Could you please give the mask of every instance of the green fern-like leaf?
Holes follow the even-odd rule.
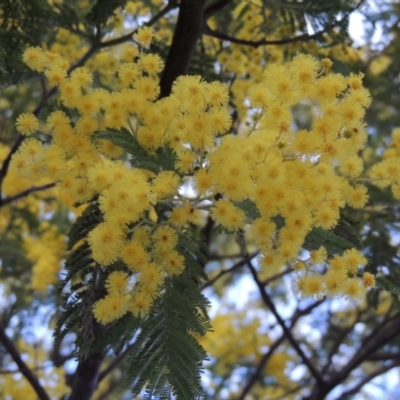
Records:
[[[101,212],[98,203],[94,202],[87,207],[80,217],[76,220],[71,229],[68,235],[69,239],[68,244],[68,249],[70,250],[77,243],[81,240],[87,237],[88,233],[96,227],[100,223],[103,221],[102,213]]]
[[[213,229],[211,234],[212,238],[215,238],[221,235],[226,234],[230,234],[229,230],[224,227],[225,226],[220,225],[216,225]]]
[[[105,131],[98,132],[94,135],[94,139],[101,139],[110,141],[115,145],[123,149],[132,156],[130,160],[132,166],[138,168],[145,168],[157,174],[160,170],[160,164],[156,156],[150,154],[142,147],[134,136],[125,128],[121,128],[120,130],[109,129]]]
[[[142,148],[138,149],[138,145],[139,146],[135,138],[126,128],[122,128],[118,130],[109,128],[105,131],[96,132],[93,137],[95,139],[107,140],[111,142],[115,145],[120,147],[125,150],[130,154],[134,154],[138,152],[139,149],[141,153],[145,151]]]
[[[166,146],[161,149],[160,148],[160,153],[158,154],[158,158],[161,171],[162,170],[168,170],[172,171],[175,170],[175,164],[177,160],[177,156],[175,151],[171,148],[168,146]]]
[[[134,316],[130,312],[121,318],[116,321],[111,325],[107,331],[97,337],[90,348],[89,357],[94,354],[99,352],[109,347],[113,348],[115,353],[118,354],[125,343],[126,345],[135,334],[141,326],[142,320]]]
[[[109,129],[105,131],[98,132],[94,135],[94,139],[99,139],[111,141],[115,145],[124,149],[127,153],[131,155],[130,162],[133,167],[146,169],[156,173],[165,170],[175,170],[175,165],[177,158],[175,151],[171,148],[167,146],[159,148],[156,152],[151,154],[142,147],[134,136],[126,128],[122,128],[119,130]]]
[[[162,397],[167,399],[170,392],[164,388],[171,387],[172,392],[180,399],[193,399],[204,395],[200,382],[200,375],[202,368],[202,363],[207,357],[206,353],[192,334],[203,334],[212,327],[202,311],[209,303],[200,292],[196,283],[193,279],[193,274],[189,267],[179,276],[167,279],[163,295],[157,299],[151,313],[143,323],[141,332],[138,336],[132,348],[129,359],[128,378],[132,387],[133,394],[137,395],[147,383],[145,398],[149,399]]]
[[[65,305],[65,309],[59,318],[57,322],[55,330],[53,334],[54,338],[54,348],[57,349],[60,347],[62,341],[68,332],[73,328],[79,324],[80,318],[79,307],[77,303],[72,303],[74,304]]]
[[[63,289],[68,282],[79,272],[89,272],[88,269],[92,267],[93,263],[92,254],[91,250],[87,242],[85,242],[71,253],[66,262],[65,267],[67,271],[67,274],[62,283],[61,289]]]
[[[377,288],[390,292],[396,295],[400,296],[400,286],[392,282],[385,278],[381,277],[377,277],[375,281],[376,285]]]
[[[306,237],[303,247],[310,251],[317,250],[320,246],[324,246],[330,256],[336,254],[341,254],[346,250],[355,246],[343,237],[337,235],[331,231],[327,231],[320,228],[313,228],[309,234]]]
[[[261,215],[256,205],[253,201],[249,199],[245,199],[245,200],[238,202],[233,202],[235,206],[239,208],[244,211],[247,217],[253,219],[259,218]]]
[[[120,7],[124,7],[127,1],[128,0],[97,0],[96,2],[86,17],[86,20],[90,23],[96,26],[103,24],[113,15],[115,10]]]
[[[181,232],[178,232],[179,236],[178,237],[178,241],[177,248],[180,252],[184,254],[189,252],[191,257],[194,261],[197,267],[199,261],[203,264],[207,262],[207,258],[205,256],[201,251],[199,241],[195,239],[192,235],[188,236],[189,232],[185,234]],[[203,270],[198,269],[197,271],[202,278],[206,279]]]

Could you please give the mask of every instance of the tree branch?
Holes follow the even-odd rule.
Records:
[[[169,12],[174,9],[178,7],[179,5],[177,0],[169,0],[168,4],[147,22],[142,25],[145,26],[151,26],[155,24],[155,23]],[[100,48],[108,47],[118,45],[131,40],[133,35],[137,32],[137,28],[129,33],[118,38],[114,39],[101,43]]]
[[[257,366],[250,378],[247,382],[240,395],[237,400],[244,400],[251,389],[257,382],[260,377],[263,370],[265,366],[273,354],[274,352],[285,339],[285,335],[283,333],[273,344],[269,349],[262,357],[257,365]]]
[[[100,368],[105,356],[105,348],[85,358],[81,357],[76,370],[71,378],[71,392],[67,400],[90,400],[92,397],[94,392],[97,388],[100,380]],[[92,316],[92,327],[93,343],[100,336],[105,334],[109,328],[109,326],[101,324],[95,320],[94,316]],[[97,298],[101,298],[102,294],[101,291],[97,293]]]
[[[224,275],[233,271],[247,264],[247,260],[246,259],[242,259],[229,268],[221,271],[213,278],[206,282],[201,286],[200,290],[202,290],[212,285],[220,278]],[[255,253],[249,256],[250,259],[252,259],[258,255],[258,252]]]
[[[277,348],[286,338],[285,332],[274,343],[263,356],[260,360],[255,370],[248,381],[246,385],[243,389],[238,400],[244,400],[246,396],[250,391],[252,387],[256,384],[265,366],[272,355]],[[302,310],[298,309],[297,308],[291,319],[290,329],[292,329],[295,325],[301,316],[308,315],[313,309],[321,304],[323,300],[314,303]]]
[[[50,183],[40,186],[33,186],[15,195],[1,199],[0,197],[0,209],[3,205],[4,206],[20,199],[26,197],[30,194],[36,192],[46,190],[55,186],[55,183]]]
[[[320,373],[311,362],[305,354],[301,348],[299,344],[294,337],[290,329],[286,326],[285,322],[277,311],[275,306],[273,302],[267,293],[264,287],[259,279],[256,271],[250,260],[248,260],[247,264],[249,268],[255,282],[259,289],[262,298],[264,302],[273,314],[283,331],[286,338],[290,343],[303,362],[307,367],[317,382],[318,386],[324,386],[325,383]]]
[[[126,357],[131,349],[131,346],[129,346],[115,358],[111,361],[109,365],[102,371],[100,372],[99,377],[99,382],[100,382],[105,378],[106,378],[108,374],[112,372]]]
[[[387,372],[393,368],[400,366],[400,360],[397,360],[387,365],[385,365],[373,372],[368,375],[363,379],[355,386],[351,389],[347,391],[342,393],[338,399],[339,400],[353,399],[355,394],[359,393],[362,387],[376,377],[381,375]]]
[[[389,342],[398,335],[398,330],[399,318],[396,320],[385,321],[389,322],[380,326],[380,329],[373,331],[360,345],[358,349],[351,359],[343,368],[332,375],[329,380],[325,381],[325,386],[315,385],[311,394],[304,399],[310,400],[318,400],[323,398],[337,386],[343,382],[349,375],[356,368],[363,362],[367,360],[370,355]]]
[[[21,145],[25,138],[24,136],[19,134],[16,141],[7,156],[3,162],[2,169],[1,167],[0,174],[0,199],[2,199],[2,185],[8,171],[12,156],[18,149]]]
[[[384,326],[382,326],[379,332],[374,331],[367,339],[367,341],[361,344],[358,350],[354,355],[350,361],[342,371],[340,371],[340,376],[344,377],[342,380],[348,376],[351,372],[353,370],[377,350],[383,346],[399,334],[398,328],[399,324],[399,319],[392,321]]]
[[[294,43],[302,41],[308,41],[316,38],[320,36],[327,31],[327,28],[312,35],[304,34],[290,38],[273,40],[261,40],[255,41],[244,39],[237,38],[216,30],[211,29],[208,25],[204,25],[203,34],[209,36],[214,37],[221,40],[252,47],[256,48],[260,46],[267,45],[280,45]]]
[[[6,333],[4,327],[0,322],[0,339],[4,347],[18,366],[19,370],[28,381],[36,393],[39,400],[50,400],[50,398],[45,390],[40,383],[36,376],[29,368],[22,359],[19,352],[11,340]]]
[[[358,321],[358,317],[351,326],[346,328],[341,331],[332,346],[330,350],[327,358],[327,362],[325,364],[322,369],[322,373],[325,374],[328,370],[331,364],[333,357],[346,337],[353,329],[355,325]],[[329,331],[332,331],[332,324],[330,324],[330,328]]]
[[[386,361],[400,359],[400,352],[393,353],[389,352],[381,352],[379,353],[370,355],[367,360],[370,361]]]
[[[197,42],[201,35],[203,28],[203,17],[205,0],[181,0],[180,10],[172,41],[166,61],[164,70],[161,78],[160,85],[161,90],[160,94],[160,98],[168,96],[171,92],[172,84],[178,76],[187,74],[189,69],[190,62],[196,47]]]
[[[231,3],[232,3],[232,0],[217,0],[216,2],[209,6],[205,8],[203,17],[206,22],[209,18],[210,18],[217,12],[221,10]]]
[[[276,274],[268,278],[261,282],[261,283],[264,287],[268,285],[270,283],[294,271],[294,269],[292,268],[288,268],[283,271]]]

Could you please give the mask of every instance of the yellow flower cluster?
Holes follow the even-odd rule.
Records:
[[[156,224],[150,220],[146,221],[146,212],[154,209],[153,205],[158,201],[174,200],[181,185],[181,176],[173,171],[162,171],[157,175],[145,170],[130,168],[127,163],[114,159],[122,154],[122,150],[106,142],[92,138],[94,132],[108,128],[118,129],[127,126],[135,126],[131,133],[150,151],[169,142],[182,157],[177,161],[184,170],[189,170],[196,154],[189,151],[186,145],[187,139],[176,141],[175,129],[167,129],[180,110],[180,118],[175,128],[179,125],[180,139],[191,133],[195,124],[203,125],[204,141],[210,146],[216,136],[230,127],[230,117],[223,106],[228,100],[227,87],[219,83],[207,84],[196,77],[182,78],[174,87],[175,96],[155,102],[159,92],[157,73],[163,68],[159,55],[145,54],[140,46],[136,62],[127,61],[119,67],[121,91],[112,92],[92,88],[92,74],[87,68],[81,67],[67,75],[68,65],[62,61],[51,63],[50,59],[59,60],[56,56],[36,48],[27,49],[25,61],[33,68],[44,73],[50,84],[59,85],[59,98],[65,107],[78,110],[78,117],[71,118],[64,111],[54,111],[48,116],[46,125],[43,130],[51,137],[51,144],[46,146],[34,138],[27,139],[13,157],[11,169],[27,179],[36,180],[43,176],[55,182],[60,195],[71,199],[71,203],[84,203],[96,196],[105,221],[91,231],[88,237],[94,260],[105,267],[121,258],[135,275],[136,283],[134,290],[123,295],[112,292],[95,305],[95,313],[100,322],[107,323],[121,316],[128,309],[136,315],[147,313],[166,276],[171,276],[181,273],[184,268],[184,257],[175,250],[178,240],[176,227],[198,221],[199,213],[184,201],[171,214],[171,223]],[[152,37],[151,29],[145,28],[139,30],[135,38],[143,46],[149,45]],[[34,130],[27,115],[21,115],[16,124],[21,132],[27,134]],[[53,79],[61,64],[64,73],[59,75],[60,79]],[[207,110],[208,120],[200,119],[200,111]],[[199,109],[193,118],[187,107]],[[203,140],[199,140],[197,147],[204,149]],[[129,233],[128,226],[137,223]],[[189,95],[192,102],[186,101]]]
[[[23,114],[22,114],[18,117],[16,125],[17,125],[17,129],[21,134],[25,135],[29,135],[36,132],[38,130],[39,126],[39,122],[35,115],[31,113],[25,113]]]
[[[100,322],[106,323],[118,318],[129,309],[137,315],[146,313],[166,276],[178,274],[184,269],[184,257],[176,249],[179,230],[191,223],[199,223],[200,209],[208,210],[216,221],[230,231],[246,229],[247,239],[261,250],[260,269],[261,276],[268,276],[287,261],[297,263],[298,253],[308,232],[314,227],[332,229],[339,220],[340,209],[346,205],[357,208],[363,207],[368,198],[366,187],[352,182],[362,173],[363,164],[358,152],[364,147],[367,138],[363,122],[365,109],[370,103],[369,93],[362,87],[362,76],[352,74],[347,78],[339,74],[324,74],[328,59],[321,64],[311,56],[299,55],[286,65],[272,64],[265,69],[260,80],[249,88],[246,108],[250,123],[236,135],[225,135],[231,127],[231,118],[228,107],[229,93],[226,85],[219,82],[207,83],[198,76],[181,76],[174,82],[171,96],[158,100],[159,90],[157,74],[162,68],[160,56],[145,53],[143,48],[153,40],[147,27],[137,32],[136,58],[125,57],[118,70],[120,90],[111,92],[93,87],[92,73],[83,66],[57,80],[50,80],[51,72],[64,64],[58,57],[34,48],[26,50],[25,61],[32,67],[44,73],[51,83],[59,85],[59,99],[65,107],[78,111],[73,119],[60,110],[49,114],[45,128],[53,142],[45,147],[35,138],[28,138],[13,159],[12,166],[29,180],[45,176],[56,182],[60,193],[82,204],[96,197],[105,220],[89,234],[88,239],[95,261],[106,268],[121,258],[136,278],[137,284],[129,295],[111,293],[95,305],[96,315]],[[146,170],[133,168],[118,158],[123,150],[95,138],[94,133],[108,128],[119,129],[127,127],[143,148],[150,152],[168,145],[178,155],[174,171],[161,171],[157,174]],[[315,115],[310,129],[297,129],[291,109],[298,104],[308,107]],[[146,217],[158,202],[171,204],[172,208],[167,221],[157,223]],[[252,200],[260,216],[252,219],[240,208],[240,201]],[[344,255],[346,275],[343,281],[361,283]],[[190,181],[197,197],[182,195],[180,187]],[[305,295],[321,295],[322,291],[304,291],[299,279],[296,287]],[[311,260],[304,263],[307,279],[314,274]],[[354,288],[344,291],[350,297],[360,297]],[[277,227],[276,217],[285,222],[283,227]],[[42,63],[41,56],[56,61]],[[328,272],[332,270],[332,260],[328,260]],[[217,193],[219,200],[211,201]]]
[[[261,250],[260,275],[266,277],[272,274],[286,262],[294,262],[308,232],[314,227],[330,230],[339,222],[340,209],[346,205],[355,208],[362,208],[368,200],[366,187],[355,182],[363,170],[363,162],[358,153],[364,148],[367,137],[363,121],[365,109],[371,102],[369,94],[362,86],[362,76],[352,74],[346,78],[339,74],[325,75],[320,63],[311,56],[299,55],[288,65],[270,65],[263,71],[263,80],[250,87],[248,92],[253,122],[238,135],[224,137],[218,147],[208,155],[209,163],[207,174],[211,179],[207,184],[214,192],[222,193],[224,198],[216,202],[212,210],[213,218],[229,230],[247,229],[248,237]],[[359,299],[360,295],[356,290],[362,282],[347,263],[340,277],[335,276],[342,286],[338,293]],[[310,129],[297,129],[293,120],[292,107],[299,104],[309,108],[314,116]],[[321,277],[311,269],[312,259],[307,262],[305,279],[319,281],[319,289],[312,292],[301,285],[296,288],[305,296],[331,294]],[[252,199],[261,217],[251,220],[238,206],[238,202]],[[283,218],[284,226],[280,229],[276,225],[276,218]],[[202,172],[198,186],[204,185],[205,176]],[[366,265],[360,261],[357,266]]]
[[[398,201],[400,197],[400,128],[395,128],[392,133],[392,141],[383,155],[383,160],[373,166],[369,172],[369,176],[375,185],[381,188],[384,188],[390,186],[393,195]]]
[[[28,259],[34,262],[32,273],[32,288],[43,293],[47,289],[49,285],[57,283],[59,279],[58,275],[61,269],[61,265],[60,261],[65,255],[66,248],[65,237],[60,233],[55,225],[51,225],[47,222],[43,222],[40,227],[40,236],[36,238],[34,237],[28,236],[24,238],[24,246]]]

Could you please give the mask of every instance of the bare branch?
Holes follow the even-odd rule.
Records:
[[[204,13],[204,19],[205,21],[212,17],[215,13],[221,10],[231,3],[232,3],[232,0],[217,0],[216,2],[209,6],[205,8]]]
[[[393,353],[391,352],[381,352],[379,353],[370,355],[368,358],[368,361],[386,361],[400,359],[400,352]]]
[[[293,268],[287,268],[287,269],[268,278],[261,282],[263,286],[267,286],[270,283],[294,271]]]
[[[338,399],[339,400],[353,399],[355,394],[359,393],[362,387],[376,377],[381,375],[396,367],[400,366],[400,360],[397,360],[389,364],[385,365],[371,373],[365,377],[356,385],[351,389],[347,391],[342,393]]]
[[[40,383],[36,376],[29,368],[22,359],[20,354],[16,347],[6,333],[4,327],[0,322],[0,340],[5,348],[19,368],[19,370],[28,381],[36,393],[39,400],[50,400],[50,398],[45,390]]]
[[[329,353],[327,357],[327,361],[322,369],[322,373],[325,373],[329,368],[332,362],[333,357],[336,353],[342,343],[349,333],[351,332],[358,321],[358,317],[357,317],[352,325],[348,327],[343,329],[339,334],[335,341],[331,347]],[[332,328],[332,325],[329,326]]]
[[[255,41],[237,38],[216,30],[211,29],[208,25],[204,26],[203,34],[209,36],[214,37],[221,40],[252,47],[256,48],[260,46],[267,45],[280,45],[299,42],[304,41],[309,41],[316,38],[321,36],[327,29],[323,30],[311,35],[305,34],[289,38],[276,40],[261,40]]]
[[[399,334],[398,330],[399,320],[398,318],[397,320],[391,321],[383,326],[381,328],[378,332],[374,331],[367,339],[367,341],[361,344],[358,350],[350,361],[346,366],[339,374],[345,377],[353,370],[364,361],[367,360],[370,355],[390,341]]]
[[[128,354],[131,349],[131,346],[129,346],[115,358],[111,361],[109,365],[102,371],[100,372],[99,377],[99,382],[100,382],[105,378],[106,378],[108,374],[112,372],[120,363],[124,361]]]
[[[258,277],[257,272],[251,262],[251,260],[248,260],[247,264],[249,268],[255,282],[259,289],[262,298],[267,307],[268,307],[275,317],[278,323],[282,329],[286,338],[290,343],[308,369],[315,379],[320,386],[324,386],[325,383],[320,373],[311,362],[305,354],[291,332],[290,328],[287,327],[284,321],[276,309],[275,305],[262,284]]]
[[[283,333],[274,343],[263,356],[260,360],[257,366],[246,385],[242,391],[240,396],[237,400],[244,400],[246,396],[250,391],[252,387],[256,384],[265,366],[270,358],[281,343],[286,339],[286,335]],[[308,315],[313,309],[321,304],[325,300],[320,300],[303,309],[297,309],[293,315],[290,320],[291,321],[290,328],[291,329],[293,328],[301,316]],[[296,388],[297,391],[300,388]]]
[[[229,273],[247,264],[247,260],[246,259],[242,259],[229,268],[221,271],[214,277],[208,281],[204,283],[201,287],[201,291],[202,290],[212,285],[220,278],[224,275]],[[255,253],[249,256],[250,259],[252,259],[258,255],[258,252]]]
[[[274,352],[285,339],[285,335],[283,333],[274,343],[269,349],[263,356],[260,360],[257,366],[252,375],[243,389],[237,400],[244,400],[251,389],[257,382],[265,366],[273,354]]]
[[[40,186],[33,186],[15,195],[2,199],[0,199],[0,209],[3,205],[4,206],[20,199],[26,197],[30,194],[36,192],[46,190],[55,186],[55,183],[50,183]]]
[[[172,10],[178,7],[179,5],[177,0],[169,0],[168,4],[147,22],[142,25],[145,26],[150,26],[154,25],[157,21],[163,17]],[[113,46],[132,40],[133,35],[137,32],[137,28],[129,33],[118,38],[110,40],[106,42],[101,43],[101,48]]]
[[[316,384],[311,394],[304,399],[311,400],[318,400],[325,397],[332,390],[346,379],[352,371],[356,369],[361,363],[368,360],[369,356],[398,336],[398,330],[399,318],[394,320],[392,319],[381,325],[379,329],[373,331],[360,345],[358,349],[353,356],[341,370],[332,374],[329,380],[325,381],[324,386]]]
[[[3,162],[2,169],[1,167],[0,174],[0,200],[2,197],[2,185],[8,171],[12,156],[18,149],[24,140],[26,138],[22,135],[19,135],[16,141],[11,149],[9,153]]]

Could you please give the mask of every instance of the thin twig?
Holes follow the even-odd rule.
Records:
[[[276,349],[286,338],[285,332],[274,343],[263,356],[260,360],[256,368],[248,381],[242,391],[240,396],[237,400],[244,400],[246,396],[254,385],[258,380],[266,364]],[[303,309],[297,309],[291,318],[290,329],[292,329],[296,324],[300,317],[307,315],[316,307],[320,305],[324,300],[320,300]]]
[[[379,329],[375,330],[360,344],[358,349],[344,367],[339,370],[334,372],[330,375],[329,379],[325,381],[323,385],[316,384],[312,392],[306,399],[309,400],[318,400],[324,397],[336,387],[346,380],[347,378],[359,365],[368,360],[369,356],[398,336],[399,319],[396,320],[384,321],[388,323],[381,324]]]
[[[294,269],[292,268],[288,268],[283,271],[276,274],[268,278],[261,282],[261,283],[264,287],[268,285],[272,282],[294,271]]]
[[[142,25],[145,26],[150,26],[154,25],[157,21],[163,17],[172,10],[178,7],[179,5],[177,0],[169,0],[168,4],[147,22]],[[138,28],[137,28],[127,34],[115,39],[114,39],[101,43],[101,47],[108,47],[118,45],[126,42],[131,40],[133,35],[136,33]]]
[[[0,170],[0,199],[2,196],[2,185],[8,171],[12,156],[18,149],[24,140],[26,138],[22,135],[19,135],[16,141],[11,149],[9,153],[3,162],[2,168]]]
[[[259,289],[262,298],[264,302],[273,314],[284,333],[285,336],[290,343],[293,347],[303,362],[307,367],[319,385],[324,386],[324,381],[320,373],[311,362],[305,354],[301,348],[299,344],[294,337],[290,329],[286,326],[285,322],[280,315],[277,310],[272,300],[265,289],[258,277],[257,272],[249,259],[247,263],[249,268],[255,282]]]
[[[274,352],[285,339],[285,335],[283,333],[273,344],[268,350],[262,357],[253,373],[243,389],[237,400],[244,400],[251,389],[255,384],[258,380],[265,366],[273,354]]]
[[[335,341],[332,345],[329,351],[326,362],[322,369],[322,373],[325,374],[328,370],[332,362],[333,358],[340,346],[348,335],[354,328],[357,322],[358,324],[359,320],[359,316],[360,318],[359,312],[357,316],[357,317],[351,326],[348,327],[341,330],[337,337]],[[329,331],[332,332],[333,328],[332,324],[330,324],[330,326]]]
[[[39,400],[50,400],[49,396],[45,390],[41,385],[35,374],[34,374],[22,359],[20,354],[16,347],[6,333],[4,327],[0,322],[0,340],[3,344],[4,347],[18,366],[19,370],[28,381],[37,395]]]
[[[400,366],[400,360],[397,360],[387,365],[385,365],[371,373],[365,377],[355,386],[351,389],[347,391],[342,393],[338,399],[339,400],[353,399],[355,395],[359,393],[362,387],[376,377],[381,375],[396,367]]]
[[[107,367],[99,373],[98,383],[99,382],[100,383],[103,379],[107,377],[109,373],[110,373],[126,358],[129,353],[130,349],[131,351],[131,346],[129,346],[115,358],[111,361]]]
[[[22,198],[26,197],[30,194],[36,192],[46,190],[55,186],[55,183],[50,183],[40,186],[33,186],[15,195],[1,199],[0,200],[0,208],[3,206],[7,205]]]
[[[224,275],[229,273],[247,264],[247,260],[246,259],[242,259],[229,268],[221,271],[214,277],[208,281],[203,284],[200,289],[201,290],[202,290],[212,285],[220,278]],[[255,253],[249,256],[251,260],[252,259],[258,255],[258,252]]]
[[[324,29],[313,34],[304,34],[297,36],[289,38],[277,40],[263,40],[255,41],[237,38],[226,34],[222,32],[211,29],[205,22],[204,27],[203,34],[234,43],[249,46],[256,48],[263,45],[280,45],[299,42],[300,41],[309,41],[315,39],[319,37],[323,34],[328,32],[340,25],[343,21],[346,18],[353,12],[357,10],[366,0],[362,0],[350,11],[346,13],[344,17],[333,24],[330,24],[324,28]],[[220,0],[217,4],[220,2],[224,5],[224,0]],[[213,6],[208,7],[212,8]],[[206,17],[205,20],[206,23]]]
[[[321,35],[327,31],[327,28],[314,34],[304,34],[289,38],[284,39],[270,40],[261,40],[255,41],[244,39],[237,38],[216,30],[211,29],[208,25],[204,26],[203,34],[209,36],[214,37],[221,40],[252,47],[256,48],[260,46],[267,45],[280,45],[299,42],[302,41],[309,41],[316,38]]]
[[[232,3],[232,0],[217,0],[216,2],[205,8],[204,13],[204,20],[208,20],[210,18],[217,12],[221,10],[231,3]]]

